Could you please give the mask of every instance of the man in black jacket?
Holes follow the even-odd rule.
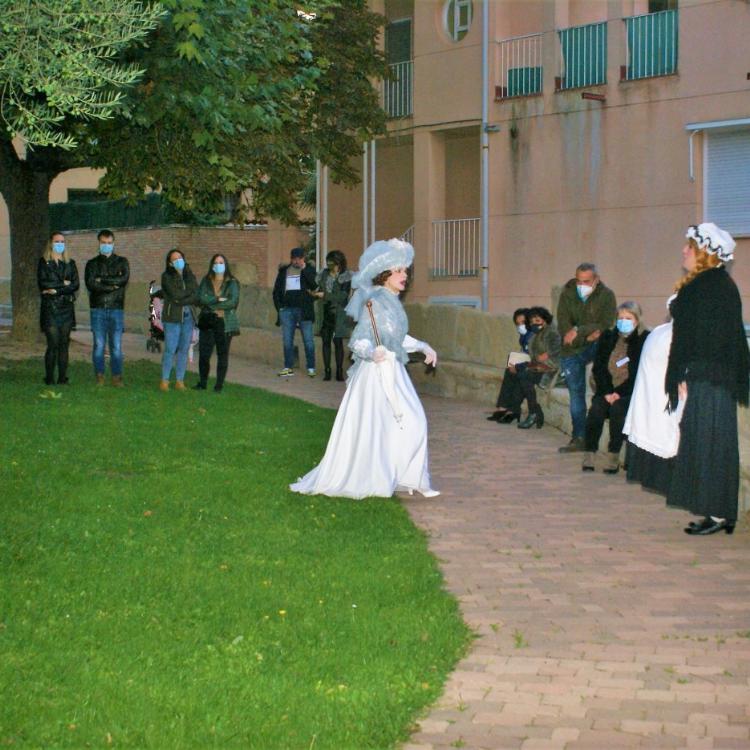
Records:
[[[114,234],[109,229],[98,232],[99,254],[87,262],[85,269],[85,283],[89,293],[90,303],[90,319],[94,342],[92,359],[97,383],[101,385],[104,381],[104,358],[105,340],[109,345],[112,384],[117,387],[122,387],[123,357],[121,343],[124,326],[124,304],[126,287],[129,281],[129,264],[126,258],[114,253]]]
[[[315,268],[305,263],[305,252],[303,248],[297,247],[291,250],[289,264],[280,266],[273,291],[273,299],[278,315],[277,323],[282,329],[284,358],[284,367],[278,374],[282,377],[293,376],[294,352],[294,335],[297,328],[301,331],[304,344],[307,372],[310,377],[315,377],[315,352],[313,331],[314,315],[314,292],[317,288]]]

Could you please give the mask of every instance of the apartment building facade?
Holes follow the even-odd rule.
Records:
[[[370,239],[403,235],[415,244],[416,258],[411,301],[466,304],[501,313],[529,303],[549,304],[553,287],[567,281],[580,261],[596,261],[605,282],[615,289],[619,299],[638,299],[651,325],[663,321],[666,299],[680,273],[680,253],[687,224],[714,221],[739,239],[733,273],[746,299],[750,300],[750,24],[750,3],[743,0],[372,0],[373,9],[386,15],[384,46],[393,77],[383,83],[383,105],[389,115],[388,135],[366,145],[360,165],[363,182],[353,191],[330,184],[324,187],[325,249],[343,249],[353,260]],[[486,88],[483,84],[483,18],[487,20]],[[483,144],[487,177],[483,181]]]

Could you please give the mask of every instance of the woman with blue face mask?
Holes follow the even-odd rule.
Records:
[[[623,428],[635,381],[642,348],[648,332],[641,324],[641,308],[636,302],[628,301],[618,305],[615,327],[604,332],[599,340],[599,346],[593,365],[593,375],[595,391],[586,419],[585,436],[585,450],[582,466],[582,471],[595,471],[596,455],[605,420],[609,419],[609,437],[608,450],[603,468],[604,473],[613,474],[618,473],[620,451],[624,441]]]
[[[162,358],[162,372],[159,390],[168,391],[171,373],[174,366],[176,376],[175,389],[181,391],[186,390],[184,380],[197,312],[192,307],[198,303],[198,284],[181,251],[175,248],[167,253],[164,271],[161,278],[161,285],[163,296],[162,321],[164,328],[165,346]]]
[[[221,254],[215,254],[210,260],[208,272],[201,282],[199,288],[199,301],[201,308],[198,324],[200,330],[199,339],[199,382],[193,387],[197,390],[206,390],[211,358],[215,347],[217,355],[216,383],[213,390],[219,394],[222,390],[228,367],[228,357],[232,337],[239,335],[239,326],[236,311],[239,302],[240,286],[232,274],[226,257]]]
[[[75,309],[74,305],[79,285],[79,277],[75,261],[69,256],[65,238],[62,233],[55,232],[51,236],[39,261],[37,272],[38,285],[41,295],[40,326],[47,339],[47,348],[45,354],[45,377],[44,381],[47,385],[68,383],[67,371],[70,334],[75,327]],[[55,381],[55,368],[57,368],[57,378]]]

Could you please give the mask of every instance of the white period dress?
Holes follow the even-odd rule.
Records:
[[[428,464],[427,423],[423,408],[404,366],[408,358],[407,352],[430,350],[426,344],[407,335],[408,321],[397,295],[382,287],[377,287],[371,296],[372,306],[382,345],[390,351],[386,362],[374,362],[372,356],[376,344],[368,312],[364,310],[349,342],[355,363],[349,371],[346,392],[340,405],[324,455],[320,463],[290,487],[294,492],[360,499],[367,497],[391,497],[396,490],[413,490],[432,493]]]

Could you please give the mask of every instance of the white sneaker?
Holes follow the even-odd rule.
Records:
[[[312,378],[316,376],[316,370],[313,368],[308,368],[307,371],[308,376]]]
[[[280,377],[290,377],[294,374],[292,369],[290,368],[284,368],[276,374]]]

